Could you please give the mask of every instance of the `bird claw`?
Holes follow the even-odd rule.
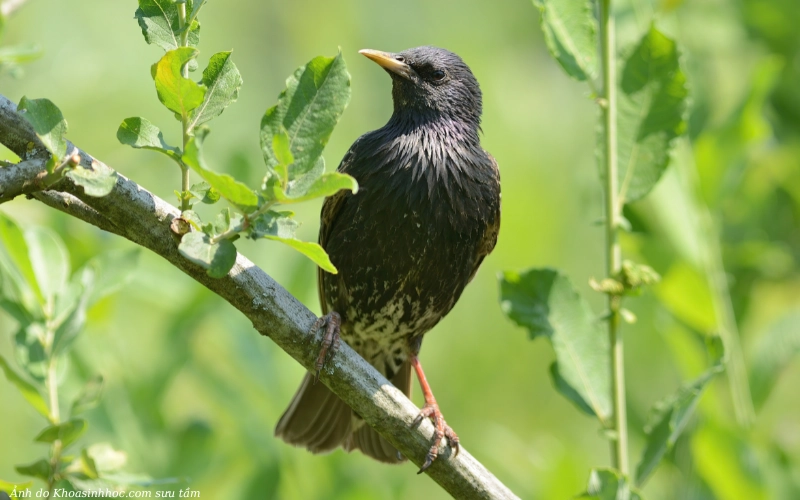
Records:
[[[427,454],[425,461],[418,472],[420,474],[429,468],[438,456],[440,443],[443,438],[447,439],[449,445],[453,451],[453,457],[457,456],[460,448],[460,442],[458,437],[451,427],[447,425],[437,404],[434,403],[425,405],[413,422],[412,426],[417,426],[426,418],[430,418],[434,425],[434,436],[432,445]]]
[[[339,349],[340,341],[340,336],[341,316],[335,312],[331,312],[317,319],[310,329],[310,333],[314,333],[324,327],[325,329],[320,349],[315,365],[316,373],[315,371],[314,385],[318,381],[320,373],[327,358],[333,355]]]

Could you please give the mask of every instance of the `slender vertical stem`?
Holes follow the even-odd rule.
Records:
[[[605,212],[607,271],[609,277],[617,276],[621,268],[621,249],[618,239],[619,213],[618,196],[619,192],[617,159],[616,80],[616,52],[614,19],[611,10],[611,0],[602,0],[600,6],[601,42],[601,52],[604,94],[603,123],[605,131]],[[625,390],[623,338],[620,329],[620,307],[621,297],[617,295],[609,295],[608,302],[610,314],[608,324],[611,353],[611,361],[614,433],[612,451],[612,465],[623,474],[628,474],[628,444]]]
[[[48,395],[50,418],[52,424],[57,425],[61,423],[60,418],[60,411],[58,395],[57,364],[57,358],[53,352],[53,348],[55,333],[54,329],[48,320],[47,331],[45,337],[45,350],[49,361],[46,376],[46,387]],[[62,443],[60,439],[54,441],[51,447],[50,468],[51,471],[48,478],[48,490],[51,494],[59,477],[58,474],[62,449]]]
[[[189,27],[186,25],[187,21],[186,2],[182,2],[178,4],[179,23],[179,27],[181,31],[181,46],[184,47],[188,46],[188,41]],[[190,175],[189,168],[185,165],[181,163],[181,192],[184,193],[190,189]],[[190,138],[189,129],[188,117],[182,118],[182,128],[183,150],[184,152]],[[181,212],[190,209],[189,200],[181,196]],[[182,68],[182,74],[184,78],[188,78],[188,64]]]

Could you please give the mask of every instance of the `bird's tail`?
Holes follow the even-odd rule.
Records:
[[[353,413],[351,409],[324,385],[320,383],[314,384],[312,374],[307,374],[290,404],[276,426],[275,435],[292,445],[305,448],[314,453],[323,453],[331,451],[341,446],[348,452],[358,448],[365,454],[379,461],[389,463],[398,463],[404,460],[393,446]],[[392,383],[409,396],[411,389],[411,366],[406,361],[392,379]]]

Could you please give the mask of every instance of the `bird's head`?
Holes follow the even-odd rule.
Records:
[[[431,118],[442,117],[472,124],[479,127],[482,108],[482,98],[479,84],[469,68],[458,55],[440,48],[429,46],[423,46],[396,53],[392,53],[366,49],[359,52],[384,68],[392,76],[395,114],[405,115],[411,113],[418,116]]]

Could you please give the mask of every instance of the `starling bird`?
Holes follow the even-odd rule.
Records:
[[[336,275],[318,271],[318,286],[323,315],[314,328],[327,328],[317,365],[318,371],[340,337],[406,394],[410,396],[412,367],[418,376],[426,402],[416,422],[431,417],[435,427],[434,441],[420,473],[436,459],[441,440],[445,438],[457,454],[459,439],[445,422],[425,377],[418,358],[423,336],[453,308],[465,287],[495,245],[500,223],[500,183],[496,160],[481,148],[479,137],[483,98],[476,78],[459,56],[443,49],[427,46],[394,53],[366,50],[359,51],[386,70],[392,78],[393,113],[386,126],[359,137],[346,154],[337,170],[355,177],[360,187],[357,195],[344,190],[326,199],[322,209],[319,242],[340,272]],[[289,443],[319,454],[341,446],[348,451],[356,449],[381,462],[396,463],[404,460],[393,447],[309,373],[277,425],[276,435]]]

